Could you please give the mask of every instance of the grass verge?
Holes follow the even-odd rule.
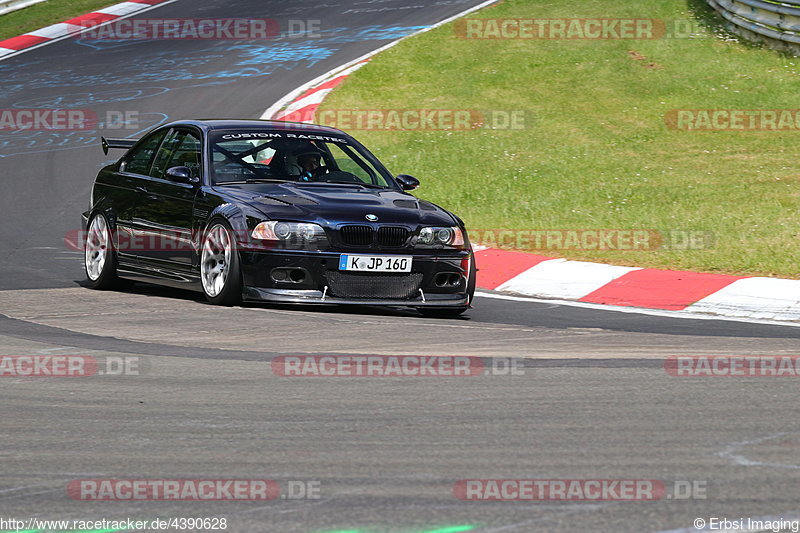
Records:
[[[442,131],[349,129],[397,173],[409,173],[422,179],[420,195],[459,214],[472,230],[648,229],[662,232],[692,232],[713,237],[695,243],[696,249],[600,250],[559,246],[537,250],[547,255],[626,265],[726,273],[797,277],[800,260],[800,174],[796,160],[800,126],[787,131],[695,131],[670,129],[666,119],[673,110],[724,109],[796,109],[800,82],[800,60],[738,41],[719,29],[716,16],[701,0],[560,0],[506,0],[467,18],[591,18],[660,19],[670,28],[697,28],[689,35],[643,40],[464,39],[457,37],[454,23],[407,40],[379,55],[328,96],[318,113],[345,110],[467,109],[525,111],[522,130],[480,129]]]

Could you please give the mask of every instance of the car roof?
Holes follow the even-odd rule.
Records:
[[[290,130],[294,131],[301,130],[305,133],[325,135],[336,135],[350,138],[350,136],[344,132],[335,128],[320,125],[297,122],[267,120],[247,119],[200,119],[198,120],[185,120],[173,122],[166,125],[173,127],[186,125],[198,127],[206,132],[218,130],[251,130],[255,128],[260,130],[265,129]]]

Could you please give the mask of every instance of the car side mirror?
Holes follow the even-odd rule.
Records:
[[[409,175],[401,174],[395,177],[397,182],[401,187],[405,191],[411,191],[417,189],[420,185],[420,181],[416,178]]]
[[[192,176],[190,168],[183,166],[170,167],[165,173],[169,180],[179,183],[182,183],[194,185],[200,182],[199,178]]]

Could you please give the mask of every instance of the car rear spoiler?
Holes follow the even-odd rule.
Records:
[[[139,139],[106,139],[105,137],[101,137],[102,148],[105,155],[107,155],[110,148],[117,149],[130,149],[137,143]]]

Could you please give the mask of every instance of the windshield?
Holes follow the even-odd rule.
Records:
[[[210,138],[212,159],[211,168],[212,183],[220,185],[245,182],[270,181],[288,181],[357,184],[368,187],[396,188],[391,176],[372,155],[362,148],[338,137],[297,132],[263,130],[259,131],[231,131],[213,132]]]

